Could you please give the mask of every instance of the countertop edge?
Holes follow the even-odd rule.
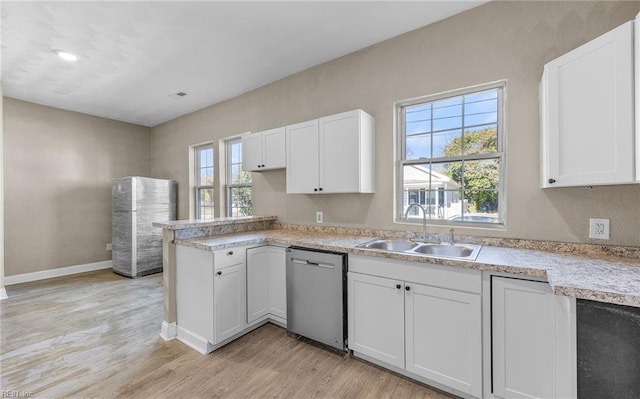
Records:
[[[342,252],[354,255],[379,257],[402,261],[432,264],[483,271],[509,274],[519,276],[541,278],[548,282],[553,292],[557,295],[629,306],[640,307],[640,290],[635,293],[636,283],[632,283],[633,292],[624,292],[626,287],[622,284],[619,292],[614,289],[581,287],[579,281],[582,276],[575,273],[589,274],[590,264],[605,265],[616,270],[632,274],[634,280],[640,281],[640,263],[624,262],[625,259],[597,259],[559,253],[546,253],[522,249],[507,249],[498,247],[484,246],[476,261],[470,261],[442,258],[436,258],[356,247],[369,240],[367,236],[330,235],[319,238],[313,235],[289,235],[287,231],[265,230],[193,239],[176,240],[174,244],[210,251],[214,251],[241,246],[274,244],[288,246],[297,246],[336,252]],[[522,253],[528,256],[527,261],[515,258],[512,264],[508,264],[511,260],[507,255]],[[549,258],[539,260],[539,267],[534,263],[527,265],[532,257],[537,260],[545,256]],[[555,270],[550,264],[559,265]]]
[[[195,228],[227,225],[249,223],[269,221],[273,221],[277,220],[277,216],[249,216],[245,217],[219,218],[212,220],[182,220],[162,222],[153,222],[151,226],[170,230],[178,230]]]

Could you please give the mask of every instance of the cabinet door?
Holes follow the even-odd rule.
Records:
[[[242,148],[242,156],[243,170],[248,171],[257,171],[262,170],[263,158],[262,137],[262,133],[259,132],[241,136]]]
[[[247,323],[251,323],[262,317],[267,315],[269,311],[269,284],[270,280],[269,271],[269,247],[264,246],[257,248],[252,248],[247,250]]]
[[[360,165],[360,128],[358,111],[352,111],[319,119],[319,185],[325,193],[351,193],[359,191]]]
[[[542,187],[552,187],[626,183],[634,181],[633,81],[633,22],[629,22],[554,60],[545,65],[542,86]]]
[[[406,362],[406,370],[413,373],[477,397],[482,397],[481,322],[481,302],[480,295],[466,293],[405,282]]]
[[[285,128],[282,127],[262,132],[262,148],[263,152],[262,157],[264,166],[262,170],[285,168],[286,160],[285,152],[286,148],[285,144],[286,140]]]
[[[280,247],[270,246],[267,250],[268,276],[269,288],[269,308],[268,313],[286,320],[287,316],[286,309],[286,252],[285,248]]]
[[[492,344],[493,392],[496,397],[503,398],[573,398],[576,392],[575,299],[555,296],[547,283],[497,277],[492,277]]]
[[[349,349],[359,353],[400,368],[404,368],[405,364],[404,351],[404,287],[401,281],[348,272],[348,297]]]
[[[293,125],[287,126],[286,131],[287,162],[286,167],[287,193],[311,193],[318,192],[319,187],[318,182],[318,120],[314,120]]]
[[[245,263],[238,264],[215,271],[214,280],[214,305],[215,311],[214,315],[215,329],[215,344],[219,343],[239,332],[244,328],[246,317],[246,274]]]
[[[214,291],[214,277],[213,254],[208,251],[182,246],[176,246],[176,300],[178,333],[180,338],[193,343],[193,336],[200,337],[214,344]],[[199,342],[200,347],[202,352],[206,352],[206,343]],[[180,337],[183,331],[188,334],[184,337]]]

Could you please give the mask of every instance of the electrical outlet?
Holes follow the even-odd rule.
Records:
[[[107,243],[106,245],[106,249],[107,251],[111,251],[112,249],[112,243]]]
[[[589,238],[598,239],[602,239],[606,240],[610,239],[610,233],[609,219],[601,219],[589,218]]]
[[[316,212],[316,223],[321,224],[323,223],[323,212]]]

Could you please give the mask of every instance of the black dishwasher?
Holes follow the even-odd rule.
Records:
[[[577,378],[578,398],[583,399],[624,398],[640,398],[640,308],[612,304],[578,299],[576,303],[577,329]]]

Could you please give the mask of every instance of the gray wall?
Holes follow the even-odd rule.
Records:
[[[217,139],[248,131],[258,131],[361,107],[376,118],[376,194],[369,195],[286,195],[284,171],[253,173],[255,214],[276,214],[281,222],[313,224],[316,211],[324,211],[325,225],[363,227],[400,230],[415,229],[393,222],[394,127],[393,122],[393,102],[400,100],[503,79],[508,79],[507,128],[507,231],[458,229],[460,233],[489,236],[580,242],[588,242],[588,217],[611,218],[611,244],[640,245],[640,189],[638,185],[540,190],[539,185],[539,127],[538,87],[544,63],[635,17],[640,10],[640,2],[502,2],[494,1],[432,25],[422,28],[289,77],[235,98],[152,128],[151,133],[151,173],[157,177],[176,179],[179,183],[179,218],[188,218],[188,145]]]
[[[150,171],[150,129],[148,128],[39,105],[9,98],[4,98],[5,243],[5,275],[8,276],[112,259],[105,247],[111,240],[111,178],[129,175],[148,175]]]

